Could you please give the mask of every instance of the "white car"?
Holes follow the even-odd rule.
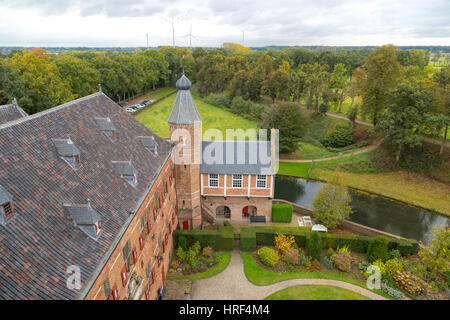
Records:
[[[129,107],[127,109],[126,107],[126,112],[129,113],[131,113],[135,111],[133,108]]]

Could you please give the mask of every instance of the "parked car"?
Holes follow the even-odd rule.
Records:
[[[128,107],[127,109],[126,107],[126,112],[129,113],[131,113],[135,111],[132,107]]]

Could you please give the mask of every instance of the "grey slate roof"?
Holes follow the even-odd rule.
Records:
[[[88,205],[82,205],[64,204],[63,206],[73,221],[78,225],[92,225],[101,220],[100,215],[93,209]]]
[[[120,175],[125,176],[131,176],[138,173],[136,169],[134,167],[131,162],[127,161],[113,161],[113,164],[116,168]]]
[[[189,79],[183,74],[181,78],[177,82],[177,87],[179,90],[171,113],[167,121],[170,123],[179,124],[190,124],[201,121],[201,118],[197,110],[190,91],[191,83]]]
[[[62,157],[72,157],[78,155],[80,155],[80,152],[78,148],[74,145],[73,141],[69,138],[70,139],[52,139],[55,146],[59,155]]]
[[[275,173],[272,166],[272,153],[270,141],[234,141],[220,140],[208,141],[202,140],[202,161],[200,167],[200,173],[232,174],[254,174],[271,175]]]
[[[139,137],[139,138],[144,146],[151,149],[157,147],[157,144],[155,138],[152,136],[141,136],[143,137]]]
[[[0,105],[0,125],[8,122],[28,116],[26,112],[18,105],[16,100],[14,99],[13,103],[12,104],[4,105]]]
[[[154,182],[161,167],[168,158],[172,147],[171,143],[160,138],[102,93],[91,95],[36,114],[0,125],[0,184],[13,198],[14,214],[6,223],[0,226],[0,300],[11,299],[73,299],[82,297],[112,251],[133,216]],[[86,204],[89,198],[92,209],[101,217],[103,232],[96,242],[68,220],[62,204]],[[70,136],[82,155],[79,170],[72,170],[58,154],[52,139],[57,138],[66,138]],[[140,183],[133,187],[119,175],[112,161],[131,158],[139,176]],[[81,291],[69,290],[66,285],[66,268],[71,265],[78,265],[81,269]],[[109,116],[117,128],[114,142],[103,134],[94,118],[104,118]],[[140,136],[154,136],[159,146],[158,156],[151,157],[138,138]]]
[[[109,117],[107,118],[95,118],[96,121],[101,131],[112,131],[116,130],[116,128]]]

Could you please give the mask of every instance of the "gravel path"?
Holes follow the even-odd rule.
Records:
[[[243,260],[238,250],[234,249],[231,253],[231,260],[229,266],[222,273],[207,279],[196,280],[193,284],[191,295],[191,300],[261,300],[273,293],[292,286],[301,285],[325,285],[334,286],[353,291],[374,300],[385,300],[387,299],[368,290],[358,286],[345,282],[333,280],[319,279],[293,279],[280,282],[266,286],[256,286],[248,281],[244,273]]]

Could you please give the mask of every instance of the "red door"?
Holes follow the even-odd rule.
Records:
[[[188,230],[189,228],[189,222],[187,221],[183,221],[183,230]]]

